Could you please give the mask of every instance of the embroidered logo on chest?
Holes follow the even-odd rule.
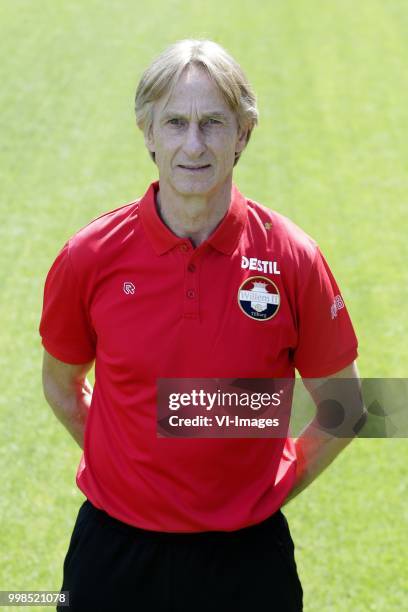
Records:
[[[257,320],[264,321],[271,319],[277,314],[280,306],[280,293],[275,283],[266,277],[260,276],[254,276],[245,280],[241,285],[238,291],[238,304],[242,311],[249,317]]]
[[[133,295],[135,292],[135,285],[130,281],[125,281],[123,284],[123,289],[124,293],[128,295],[131,294]]]

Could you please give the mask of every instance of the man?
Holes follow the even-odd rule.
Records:
[[[247,144],[258,117],[255,98],[241,68],[221,47],[210,41],[185,40],[171,46],[146,69],[136,92],[136,119],[160,176],[141,199],[101,216],[76,233],[62,248],[47,277],[40,331],[44,348],[43,378],[45,398],[84,452],[77,472],[77,484],[87,498],[80,510],[64,565],[63,590],[69,590],[72,610],[258,610],[267,603],[277,611],[302,610],[302,595],[289,528],[280,508],[313,480],[351,440],[328,435],[312,422],[298,439],[169,439],[156,437],[157,380],[161,378],[293,378],[296,367],[313,395],[327,378],[356,378],[357,340],[334,278],[316,243],[286,218],[242,196],[232,182],[233,168]],[[254,306],[239,293],[256,286],[271,295],[266,308]],[[85,377],[95,361],[96,382],[93,390]],[[333,317],[333,304],[340,306]]]

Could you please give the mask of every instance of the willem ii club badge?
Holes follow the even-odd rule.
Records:
[[[279,291],[274,282],[267,278],[262,276],[255,276],[247,279],[243,282],[238,291],[238,303],[242,311],[251,318],[264,321],[273,318],[278,312],[280,304],[280,296]]]

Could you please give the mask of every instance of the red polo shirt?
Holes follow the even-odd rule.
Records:
[[[77,485],[94,505],[122,521],[145,529],[180,532],[238,529],[264,520],[280,507],[294,484],[296,461],[292,439],[176,439],[156,437],[156,379],[161,378],[244,378],[293,377],[295,367],[304,378],[330,375],[350,364],[357,356],[357,340],[338,287],[316,243],[287,218],[243,197],[234,186],[228,212],[210,237],[196,249],[189,240],[177,237],[161,221],[154,202],[159,182],[153,183],[142,199],[102,215],[77,232],[60,251],[46,278],[40,333],[45,349],[59,360],[76,365],[96,359],[93,399],[86,425],[84,451],[77,473]]]

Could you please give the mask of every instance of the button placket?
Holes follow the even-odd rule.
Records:
[[[188,319],[197,319],[199,315],[198,268],[198,263],[191,260],[194,258],[195,253],[192,253],[192,249],[184,242],[180,247],[180,252],[182,253],[185,267],[184,284],[183,316]]]

